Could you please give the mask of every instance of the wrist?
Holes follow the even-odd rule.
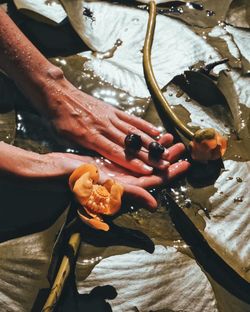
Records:
[[[26,95],[30,100],[35,109],[41,114],[46,117],[50,119],[57,114],[58,104],[58,100],[63,92],[64,88],[66,88],[67,82],[61,69],[48,62],[42,66],[39,71],[33,72],[30,78],[32,82],[27,88]]]
[[[68,115],[74,114],[75,108],[77,104],[79,95],[75,96],[75,91],[77,90],[65,77],[61,69],[51,64],[43,73],[37,80],[36,82],[39,87],[41,95],[41,102],[38,109],[41,114],[47,118],[53,123],[54,120],[60,119],[60,117],[67,118]]]
[[[55,154],[40,154],[30,151],[25,150],[5,143],[0,141],[0,174],[4,176],[8,176],[14,178],[29,180],[30,179],[49,179],[67,177],[71,171],[71,167],[67,168],[65,161]]]
[[[35,163],[40,163],[39,155],[33,152],[27,151],[17,147],[8,144],[0,141],[0,151],[1,149],[0,158],[0,172],[2,175],[6,175],[19,178],[22,177],[24,178],[29,176]]]

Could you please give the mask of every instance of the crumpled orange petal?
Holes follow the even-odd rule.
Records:
[[[96,229],[107,231],[110,227],[102,219],[101,215],[113,215],[118,212],[121,206],[121,199],[124,190],[123,186],[110,179],[104,182],[103,186],[98,184],[97,183],[99,179],[99,175],[97,167],[91,164],[86,164],[88,165],[83,165],[76,169],[72,174],[69,179],[69,184],[70,188],[74,194],[77,201],[82,205],[86,214],[81,213],[78,209],[78,214],[83,222]]]
[[[71,190],[72,190],[74,185],[76,181],[77,180],[85,173],[89,172],[92,179],[94,183],[97,183],[99,179],[99,175],[97,167],[91,164],[84,164],[74,170],[69,179],[69,185]]]
[[[95,229],[106,231],[110,230],[109,229],[109,225],[102,220],[103,219],[93,218],[89,218],[80,213],[79,210],[77,212],[79,216],[83,223],[84,223]]]

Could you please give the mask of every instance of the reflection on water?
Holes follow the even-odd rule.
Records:
[[[143,116],[148,107],[150,103],[150,98],[141,98],[132,96],[128,93],[106,82],[96,75],[92,70],[88,69],[86,65],[88,61],[88,59],[78,55],[67,57],[58,57],[50,60],[63,70],[66,78],[70,80],[78,89],[91,95],[131,114],[138,116]],[[103,58],[110,57],[114,51],[122,44],[118,39],[112,51],[110,50],[104,53],[99,53],[97,57]]]
[[[60,4],[60,1],[58,0],[46,0],[45,3],[46,5],[51,6],[55,5],[56,4]]]
[[[116,52],[117,48],[123,44],[122,40],[118,39],[117,39],[113,47],[107,51],[102,53],[100,52],[95,52],[97,51],[92,52],[93,56],[94,56],[100,59],[107,59],[113,57],[115,52]],[[134,21],[136,21],[139,19],[134,19]]]
[[[189,11],[187,9],[202,11],[204,8],[202,4],[193,2],[175,1],[170,1],[168,2],[163,4],[159,4],[158,7],[158,13],[165,14],[182,14]]]

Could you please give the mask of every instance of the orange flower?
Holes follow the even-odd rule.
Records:
[[[88,165],[83,165],[76,169],[71,175],[69,179],[69,184],[70,188],[74,194],[76,199],[81,205],[83,209],[78,209],[79,216],[83,222],[92,227],[96,229],[107,231],[109,230],[108,224],[103,221],[101,215],[113,215],[119,211],[121,204],[121,198],[123,194],[123,188],[121,185],[110,179],[104,182],[104,184],[102,185],[97,184],[99,177],[98,169],[92,164],[86,164]]]
[[[194,138],[190,143],[191,153],[192,158],[195,160],[202,162],[206,162],[209,160],[216,160],[220,158],[225,154],[227,147],[227,139],[211,128],[209,128],[205,129],[199,130],[195,133]]]

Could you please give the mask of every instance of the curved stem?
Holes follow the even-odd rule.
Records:
[[[49,295],[45,304],[42,310],[42,312],[50,312],[54,311],[54,309],[59,299],[63,289],[66,280],[71,270],[70,261],[69,257],[65,255],[63,258],[57,274]],[[80,245],[81,240],[80,233],[73,233],[70,238],[68,243],[70,247],[72,247],[74,254],[75,257],[77,253]]]
[[[153,70],[151,60],[151,52],[154,33],[156,21],[156,4],[154,0],[149,2],[149,16],[146,36],[145,39],[143,53],[143,62],[145,77],[148,83],[150,90],[151,94],[155,96],[159,103],[155,103],[157,109],[162,108],[167,115],[172,121],[177,129],[186,137],[191,140],[195,134],[185,126],[182,122],[175,114],[172,110],[169,104],[162,93],[160,88],[156,80]]]

